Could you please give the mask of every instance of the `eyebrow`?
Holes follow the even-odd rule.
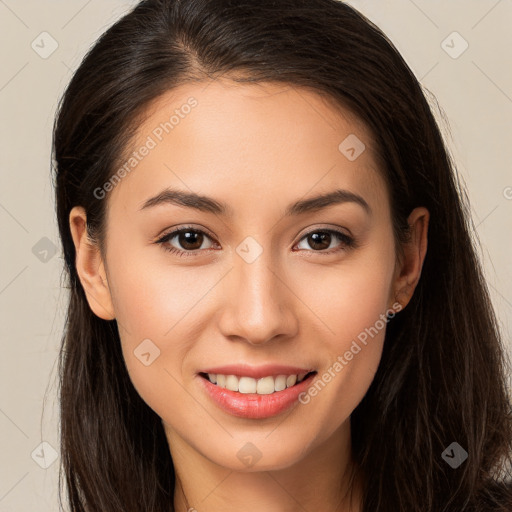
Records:
[[[233,216],[233,210],[227,205],[207,196],[185,191],[167,188],[155,196],[147,199],[139,210],[143,210],[164,204],[171,204],[195,209],[199,211],[231,217]],[[373,214],[371,208],[364,198],[359,195],[347,190],[342,189],[338,189],[333,191],[315,196],[307,199],[300,200],[288,206],[285,211],[285,216],[294,216],[323,209],[336,204],[340,204],[352,202],[361,206],[369,216]]]

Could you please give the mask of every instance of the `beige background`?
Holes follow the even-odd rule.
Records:
[[[1,231],[0,268],[1,353],[0,362],[0,512],[57,511],[58,442],[58,407],[56,401],[56,360],[64,318],[66,291],[61,289],[60,277],[63,264],[56,227],[50,169],[51,130],[57,101],[82,57],[93,41],[114,21],[137,2],[117,0],[0,0],[1,67],[0,72],[0,170],[0,227]],[[371,0],[351,0],[351,4],[358,8],[386,32],[426,88],[436,96],[446,115],[452,135],[448,142],[467,187],[477,236],[481,243],[481,254],[505,341],[512,352],[510,337],[512,321],[512,170],[512,64],[512,2],[505,0]],[[41,32],[48,32],[58,45],[54,53],[43,59],[32,47],[33,40],[39,52],[49,51],[53,42]],[[465,53],[453,58],[463,47],[465,40],[469,45]],[[456,30],[461,37],[451,35]]]

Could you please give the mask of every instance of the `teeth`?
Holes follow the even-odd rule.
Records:
[[[239,379],[233,376],[238,382],[239,380],[239,387],[238,391],[245,394],[250,393],[256,393],[257,391],[257,382],[255,379],[248,377],[242,377]]]
[[[271,376],[258,379],[244,376],[239,378],[234,375],[212,374],[208,372],[208,379],[214,384],[218,386],[229,390],[246,394],[249,393],[255,393],[263,395],[272,393],[283,390],[290,387],[303,380],[307,373],[305,372],[297,375],[280,375],[275,378]]]
[[[225,377],[225,388],[229,390],[235,391],[239,391],[239,383],[238,379],[234,376],[230,375]]]
[[[275,391],[281,391],[287,388],[287,377],[284,375],[279,375],[275,380],[274,387]]]
[[[259,394],[270,394],[275,392],[275,380],[273,377],[269,376],[268,377],[262,378],[257,381],[256,393]]]
[[[296,383],[297,379],[297,375],[291,375],[287,377],[286,383],[287,387],[291,387],[292,386]]]
[[[226,386],[226,376],[222,374],[219,374],[215,377],[217,377],[217,381],[216,384],[220,387],[225,388]]]

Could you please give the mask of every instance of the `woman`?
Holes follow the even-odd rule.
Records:
[[[420,85],[396,49],[377,27],[348,5],[334,0],[222,0],[149,0],[140,3],[101,37],[78,68],[61,102],[54,133],[57,211],[71,294],[60,362],[62,461],[72,511],[277,511],[300,510],[351,511],[466,511],[510,510],[511,418],[504,353],[494,313],[468,228],[468,207],[460,198],[454,169]]]

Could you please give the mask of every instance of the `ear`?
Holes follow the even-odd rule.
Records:
[[[423,207],[418,207],[413,210],[408,218],[408,223],[410,227],[410,240],[406,243],[402,245],[404,255],[395,267],[395,274],[393,286],[394,300],[400,303],[403,309],[408,304],[412,297],[421,275],[421,272],[427,249],[427,238],[429,219],[429,211]]]
[[[113,320],[115,316],[114,310],[104,264],[99,247],[90,240],[87,231],[85,210],[81,207],[74,207],[71,211],[69,216],[70,228],[75,247],[76,255],[75,263],[78,275],[85,292],[90,307],[95,315],[105,320]]]

